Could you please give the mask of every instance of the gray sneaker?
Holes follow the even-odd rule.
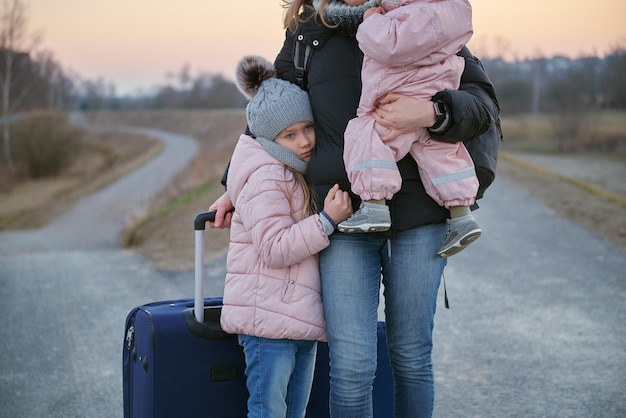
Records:
[[[438,256],[445,258],[458,253],[468,246],[471,243],[480,237],[482,230],[472,216],[467,221],[460,223],[453,223],[449,220],[447,220],[448,226],[448,232],[444,241],[438,252]]]
[[[387,205],[365,202],[363,202],[358,210],[348,219],[338,224],[338,229],[340,232],[353,233],[380,232],[389,230],[391,226],[391,222],[389,209]]]

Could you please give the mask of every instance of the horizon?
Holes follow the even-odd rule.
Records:
[[[138,94],[168,84],[167,73],[177,73],[187,64],[195,78],[200,72],[232,79],[236,63],[244,54],[255,53],[273,60],[284,42],[281,1],[241,0],[237,2],[218,2],[210,4],[199,0],[188,0],[183,7],[164,0],[136,0],[131,3],[120,0],[93,0],[89,2],[74,0],[26,0],[28,29],[42,34],[42,48],[51,51],[64,70],[91,81],[101,80],[114,86],[118,95]],[[595,2],[558,0],[531,0],[509,3],[496,0],[472,0],[474,34],[467,46],[482,60],[500,55],[508,61],[541,56],[550,57],[561,55],[571,58],[583,56],[604,56],[616,46],[626,46],[626,3],[622,0],[599,0]]]

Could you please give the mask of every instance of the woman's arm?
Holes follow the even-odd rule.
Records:
[[[465,47],[457,54],[465,58],[465,68],[461,78],[461,83],[458,90],[448,90],[437,93],[433,98],[444,103],[451,113],[447,126],[443,126],[435,131],[430,130],[431,138],[446,142],[455,142],[468,140],[486,132],[499,121],[500,110],[494,87],[479,59],[471,54],[469,48]]]

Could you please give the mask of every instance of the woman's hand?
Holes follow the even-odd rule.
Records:
[[[329,191],[324,201],[324,210],[336,224],[341,222],[352,215],[352,202],[349,193],[339,189],[339,185],[335,184]]]
[[[378,104],[372,115],[377,123],[381,126],[389,129],[391,131],[386,135],[380,137],[385,142],[395,139],[401,134],[432,126],[436,121],[436,117],[434,109],[433,102],[414,99],[408,96],[392,93],[385,96]]]
[[[209,211],[216,211],[215,220],[214,222],[209,222],[209,226],[212,228],[217,228],[221,229],[230,228],[234,207],[230,199],[226,193],[225,193],[217,199],[209,208]]]

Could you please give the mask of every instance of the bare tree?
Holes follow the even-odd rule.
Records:
[[[63,107],[67,101],[67,80],[61,67],[55,59],[53,53],[49,51],[42,51],[37,54],[35,61],[36,79],[37,86],[34,90],[37,92],[33,98],[33,102],[51,109]]]
[[[603,89],[605,105],[609,107],[613,107],[622,108],[626,107],[626,42],[613,46],[606,59],[606,68],[602,78]]]
[[[592,86],[589,77],[582,70],[575,70],[552,82],[549,88],[551,102],[553,110],[551,120],[552,126],[557,137],[557,143],[559,151],[566,151],[570,143],[584,138],[592,134],[597,119],[595,113],[596,109]]]
[[[102,78],[99,78],[95,80],[81,80],[77,89],[82,97],[80,106],[82,110],[100,110],[106,108],[107,106],[115,96],[115,87]]]
[[[0,70],[0,86],[2,98],[1,120],[3,121],[3,152],[9,169],[13,171],[13,162],[11,154],[10,129],[11,115],[26,92],[22,90],[14,99],[11,94],[11,89],[17,77],[13,71],[20,58],[24,60],[28,59],[28,53],[33,50],[39,41],[38,36],[29,34],[27,24],[27,4],[21,0],[2,0],[2,8],[0,12],[0,55],[2,66]]]

